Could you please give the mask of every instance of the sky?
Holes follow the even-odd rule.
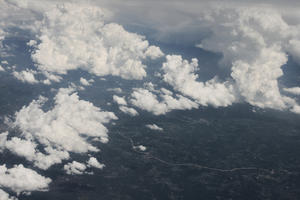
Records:
[[[291,59],[300,66],[300,26],[299,1],[283,1],[202,1],[118,1],[68,1],[0,0],[0,23],[1,59],[0,73],[6,73],[19,82],[32,85],[43,85],[56,90],[52,99],[54,103],[50,110],[45,111],[43,107],[51,100],[42,95],[16,111],[12,119],[7,124],[11,129],[18,128],[22,134],[18,135],[11,134],[9,129],[0,134],[0,152],[6,150],[25,159],[40,170],[47,170],[52,166],[68,161],[63,167],[64,172],[71,175],[88,174],[94,168],[101,169],[106,166],[91,155],[84,163],[73,159],[72,154],[90,154],[101,151],[93,142],[104,143],[109,142],[109,132],[106,126],[120,118],[114,113],[103,109],[92,102],[79,96],[78,91],[84,90],[107,76],[117,77],[125,81],[143,81],[140,86],[129,88],[129,93],[120,88],[110,89],[115,94],[109,103],[116,102],[120,111],[132,117],[138,117],[141,111],[146,111],[156,116],[164,115],[175,110],[189,110],[204,107],[229,107],[238,103],[244,103],[260,109],[272,109],[296,114],[300,114],[299,98],[300,92],[300,85],[283,85],[279,80],[284,74],[283,68]],[[16,199],[19,194],[48,190],[51,179],[41,175],[33,169],[24,167],[21,163],[8,169],[5,162],[0,164],[0,198],[4,200]],[[207,81],[202,81],[201,76],[202,61],[197,58],[188,58],[184,55],[164,52],[159,43],[187,46],[222,56],[216,67],[225,68],[230,72],[226,78],[220,78],[216,75]],[[20,38],[26,42],[32,66],[20,68],[9,63],[9,51],[11,47],[5,43],[12,38]],[[148,81],[150,62],[159,63],[160,67],[154,73],[155,78],[163,82],[167,87]],[[89,75],[80,77],[77,82],[67,79],[68,75],[75,71],[82,71]],[[150,130],[163,131],[157,124],[148,124]],[[67,81],[68,87],[56,88],[62,81]],[[13,191],[13,196],[8,195],[7,191]]]

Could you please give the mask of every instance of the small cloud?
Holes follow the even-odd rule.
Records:
[[[185,97],[181,95],[176,95],[176,97],[174,97],[169,93],[165,94],[164,92],[160,91],[154,89],[153,92],[150,91],[146,89],[140,88],[135,88],[131,95],[131,97],[130,102],[135,106],[141,109],[146,111],[151,112],[155,115],[162,115],[173,110],[188,110],[194,108],[198,108],[198,104]],[[159,96],[161,100],[158,99],[158,94]]]
[[[0,62],[2,63],[0,64],[7,65],[8,65],[8,62],[5,60],[4,60]]]
[[[163,131],[163,128],[160,127],[155,124],[147,124],[146,127],[152,130]]]
[[[82,175],[85,171],[87,168],[85,164],[75,161],[71,162],[73,163],[69,163],[65,165],[64,166],[64,170],[65,170],[67,174],[72,175],[76,174],[77,175]]]
[[[115,102],[120,105],[125,105],[123,106],[127,105],[127,103],[125,99],[125,97],[120,97],[116,95],[114,95],[113,98],[114,102]]]
[[[133,108],[130,108],[126,106],[120,106],[119,108],[123,113],[128,114],[131,116],[136,116],[140,114]]]
[[[284,88],[283,90],[288,93],[295,95],[300,95],[300,87],[293,87],[291,88]]]
[[[85,86],[90,86],[92,82],[93,84],[94,80],[93,79],[89,80],[85,80],[87,79],[81,77],[80,79],[80,83]]]
[[[121,88],[108,88],[107,91],[118,93],[122,93],[123,92]]]
[[[90,157],[90,158],[87,163],[89,167],[94,167],[95,168],[102,169],[106,166],[103,164],[99,163],[97,159],[94,157]]]
[[[141,151],[146,151],[148,149],[146,147],[142,145],[137,145],[139,146],[134,146],[134,149],[137,149]]]
[[[35,75],[37,72],[33,70],[25,69],[27,70],[24,70],[20,72],[15,71],[12,73],[15,78],[25,83],[34,84],[38,83],[39,81],[36,80]]]

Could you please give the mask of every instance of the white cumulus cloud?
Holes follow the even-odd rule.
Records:
[[[148,58],[155,59],[164,55],[159,48],[154,46],[150,46],[148,41],[142,36],[137,34],[128,32],[120,25],[113,23],[104,23],[105,13],[101,8],[94,6],[89,6],[85,4],[74,4],[66,3],[61,6],[54,7],[46,12],[43,20],[39,25],[38,37],[39,43],[33,46],[35,49],[32,54],[32,58],[36,63],[38,70],[59,74],[65,74],[69,71],[79,69],[85,70],[92,74],[99,76],[111,75],[115,76],[119,76],[125,79],[141,79],[146,76],[145,66],[142,61]]]
[[[90,84],[91,82],[82,77],[80,79],[80,83],[85,86],[90,86]]]
[[[16,200],[18,199],[14,197],[10,197],[8,193],[7,193],[1,189],[0,190],[0,199],[3,200]]]
[[[0,144],[2,144],[12,152],[33,162],[38,168],[46,169],[57,163],[61,163],[62,160],[69,159],[69,152],[80,153],[86,153],[90,151],[95,152],[100,150],[89,142],[91,138],[96,138],[105,143],[108,141],[107,128],[103,125],[118,118],[113,113],[103,111],[99,108],[95,107],[92,103],[79,99],[78,95],[71,90],[73,89],[60,89],[55,97],[55,106],[50,110],[46,112],[41,109],[41,108],[46,101],[46,99],[42,97],[38,100],[32,101],[28,106],[24,106],[15,116],[14,126],[18,127],[22,132],[23,139],[15,137],[7,140],[7,133],[0,134]],[[45,153],[39,152],[38,145],[42,145]]]
[[[212,105],[216,107],[223,106],[227,106],[232,104],[236,99],[233,89],[229,83],[220,83],[214,79],[206,82],[201,82],[197,81],[198,76],[195,72],[197,71],[198,64],[198,60],[194,58],[191,62],[189,62],[178,55],[169,55],[165,57],[168,60],[164,63],[162,68],[164,72],[163,77],[164,81],[165,81],[174,87],[174,89],[194,99],[198,103],[205,106]]]
[[[94,157],[90,157],[88,161],[87,162],[88,166],[90,167],[99,168],[97,169],[102,169],[106,166],[103,164],[99,163],[99,161]]]
[[[300,87],[293,87],[291,88],[285,88],[283,89],[284,91],[294,95],[300,95]]]
[[[119,108],[122,112],[131,116],[136,116],[140,114],[133,108],[132,108],[125,106],[120,106]]]
[[[211,36],[202,41],[198,46],[206,50],[217,52],[221,52],[223,56],[222,64],[231,67],[231,77],[237,92],[243,100],[251,104],[262,108],[285,109],[289,109],[293,111],[293,107],[297,106],[295,100],[285,96],[280,93],[278,79],[283,75],[282,66],[287,63],[288,57],[288,53],[296,58],[299,57],[300,32],[299,26],[288,24],[279,12],[274,9],[265,7],[261,8],[252,6],[252,7],[244,7],[220,9],[212,9],[207,12],[203,12],[202,21],[206,22],[208,27],[212,32]]]
[[[2,72],[6,70],[0,65],[0,73],[2,70]]]
[[[38,83],[38,79],[37,81],[35,77],[36,71],[30,70],[26,69],[28,70],[24,70],[19,72],[15,71],[12,73],[15,78],[21,81],[26,83],[33,84]]]
[[[124,105],[123,106],[127,105],[127,103],[124,97],[120,97],[116,95],[113,95],[113,101],[120,105]]]
[[[152,130],[163,131],[163,128],[160,127],[155,124],[147,124],[146,127]]]
[[[156,115],[160,115],[165,114],[173,110],[183,110],[195,108],[198,108],[198,104],[185,97],[181,95],[176,95],[176,97],[173,97],[172,95],[164,93],[160,91],[154,91],[152,92],[147,89],[139,88],[135,88],[131,95],[131,97],[130,102],[135,106],[141,109],[146,111],[151,112]],[[161,100],[158,99],[158,94],[159,96]]]
[[[86,168],[87,168],[85,164],[75,161],[71,162],[73,163],[69,163],[65,165],[64,166],[64,170],[65,170],[67,174],[73,175],[74,174],[81,175],[85,172]]]
[[[46,191],[48,188],[48,186],[51,181],[51,179],[40,175],[36,172],[30,169],[26,168],[23,165],[19,164],[21,165],[16,165],[12,168],[8,169],[5,165],[1,165],[0,168],[0,187],[7,188],[19,194],[23,192],[42,191]]]

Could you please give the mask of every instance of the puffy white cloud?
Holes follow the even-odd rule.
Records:
[[[163,128],[160,127],[155,124],[147,124],[146,127],[152,130],[163,131]]]
[[[8,62],[6,60],[4,60],[0,62],[2,63],[0,64],[8,65]]]
[[[38,83],[38,82],[35,77],[36,71],[25,69],[27,70],[24,70],[19,72],[15,71],[12,73],[15,78],[23,82],[30,83],[28,84],[33,84]]]
[[[70,158],[69,152],[66,150],[62,149],[57,149],[50,147],[45,147],[44,150],[45,150],[45,154],[40,152],[37,152],[34,159],[33,158],[34,164],[34,165],[42,169],[47,169],[51,166],[62,162],[62,160],[66,160]],[[27,157],[26,157],[29,161],[31,159]]]
[[[164,54],[160,49],[159,47],[155,46],[148,46],[150,47],[146,50],[145,55],[150,57],[151,59],[155,59],[163,56]]]
[[[108,88],[107,91],[118,93],[122,93],[123,92],[121,88]]]
[[[297,114],[300,114],[300,106],[298,105],[294,105],[291,110],[293,112]]]
[[[5,148],[6,148],[17,155],[20,156],[24,157],[31,161],[35,159],[36,149],[37,145],[33,142],[28,140],[24,140],[16,137],[13,137],[12,139],[5,142]]]
[[[5,70],[0,64],[0,72],[2,71],[6,71]]]
[[[126,106],[120,106],[119,108],[123,113],[128,114],[131,116],[136,116],[140,114],[133,108],[130,108]]]
[[[300,87],[294,87],[290,88],[283,88],[284,91],[294,95],[300,95]]]
[[[5,165],[1,165],[0,168],[0,187],[7,188],[19,194],[22,192],[42,191],[46,191],[48,188],[48,186],[51,181],[51,179],[45,177],[40,175],[36,172],[30,169],[26,168],[22,165],[16,165],[12,168],[8,169]]]
[[[278,85],[277,79],[283,74],[280,66],[284,64],[287,60],[285,55],[279,51],[266,49],[261,51],[261,59],[257,59],[250,64],[247,62],[239,60],[233,63],[232,71],[231,75],[234,79],[238,88],[239,93],[243,96],[246,101],[253,105],[263,108],[265,107],[279,109],[284,109],[286,105],[285,99],[281,96]],[[270,70],[270,67],[275,68]]]
[[[174,87],[174,89],[194,99],[198,103],[205,106],[212,105],[216,107],[221,106],[227,106],[231,104],[237,100],[234,94],[233,87],[228,83],[218,83],[215,79],[205,82],[201,82],[197,81],[198,75],[196,74],[198,65],[198,60],[194,58],[190,63],[186,60],[182,59],[182,57],[178,55],[169,55],[165,57],[168,60],[164,63],[162,68],[164,72],[163,79],[168,83]]]
[[[94,157],[90,157],[88,161],[87,162],[88,166],[90,167],[99,168],[97,169],[102,169],[106,166],[103,164],[99,163],[97,159]]]
[[[139,88],[141,89],[135,89],[131,95],[132,96],[131,103],[137,107],[138,107],[149,112],[153,112],[155,115],[159,115],[164,114],[167,112],[167,105],[164,103],[159,102],[156,95],[145,89]]]
[[[120,97],[116,95],[113,95],[113,101],[120,105],[127,105],[127,103],[124,97]]]
[[[90,84],[90,82],[84,78],[82,76],[80,79],[80,83],[85,86],[89,86]]]
[[[39,168],[46,169],[52,165],[58,163],[65,159],[69,159],[69,152],[80,153],[85,153],[90,151],[95,152],[99,151],[98,148],[90,143],[90,139],[96,138],[105,144],[108,140],[107,129],[103,124],[107,123],[118,118],[113,113],[101,111],[101,109],[96,107],[88,101],[80,100],[77,94],[72,91],[72,89],[60,89],[55,97],[55,105],[51,110],[44,112],[41,108],[47,99],[40,97],[40,99],[32,101],[28,106],[24,106],[15,116],[14,126],[18,127],[22,132],[22,136],[26,139],[22,139],[14,137],[7,141],[7,133],[1,134],[0,137],[0,143],[17,155],[22,156],[31,161]],[[45,153],[39,152],[37,144],[42,145]]]
[[[198,46],[206,50],[217,52],[221,52],[223,56],[222,64],[231,66],[231,75],[236,92],[240,95],[243,100],[251,104],[262,108],[285,109],[293,109],[297,104],[294,100],[281,94],[279,90],[278,78],[283,75],[282,66],[288,61],[287,52],[296,58],[300,55],[299,48],[299,26],[295,26],[287,23],[279,12],[273,9],[268,8],[250,7],[240,7],[238,8],[212,9],[203,13],[201,20],[206,22],[208,27],[212,32],[211,36],[202,41]]]
[[[144,37],[134,33],[129,33],[120,25],[114,23],[104,24],[105,13],[101,8],[79,3],[75,4],[66,3],[62,6],[58,6],[48,11],[44,14],[44,20],[40,23],[37,41],[41,41],[37,45],[32,44],[35,48],[32,54],[32,58],[36,63],[39,70],[60,74],[65,74],[70,70],[82,69],[98,76],[103,76],[108,75],[119,76],[125,79],[141,79],[146,76],[145,66],[143,62],[147,57],[154,59],[162,56],[163,54],[159,48],[154,46],[149,46],[148,41]]]
[[[78,175],[87,174],[92,174],[87,172],[86,173],[87,167],[93,167],[95,168],[102,169],[106,166],[103,164],[99,163],[97,159],[94,157],[90,157],[86,164],[75,161],[68,163],[64,165],[64,170],[65,170],[67,174],[74,175],[74,174]]]
[[[64,166],[64,170],[67,172],[65,173],[72,175],[70,174],[75,174],[80,175],[84,173],[86,169],[87,168],[85,164],[75,161],[71,162],[73,163],[69,163],[65,165]]]
[[[198,104],[185,97],[181,95],[176,95],[176,99],[171,95],[158,91],[152,91],[157,93],[161,99],[161,101],[158,100],[158,96],[150,91],[146,89],[141,88],[137,88],[132,92],[130,102],[135,106],[141,109],[151,112],[156,115],[160,115],[165,114],[170,111],[175,109],[182,110],[196,108],[198,108]]]
[[[139,146],[134,146],[134,148],[139,150],[142,151],[146,151],[148,149],[143,145],[137,145]]]
[[[10,197],[8,193],[7,193],[1,189],[0,190],[0,199],[3,200],[16,200],[18,199],[14,197]]]
[[[46,82],[44,81],[49,82],[51,83],[51,81],[54,82],[60,82],[62,79],[62,77],[58,75],[56,75],[52,73],[46,72],[48,71],[43,71],[42,73],[47,79],[43,81]]]
[[[5,146],[7,139],[8,132],[4,132],[0,134],[0,152],[4,151],[2,150],[5,149]]]
[[[296,39],[293,39],[289,40],[287,47],[287,49],[288,53],[292,55],[296,62],[297,61],[300,65],[300,38]],[[300,35],[300,30],[298,32]]]

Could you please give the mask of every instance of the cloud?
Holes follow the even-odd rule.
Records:
[[[34,165],[44,170],[57,163],[61,163],[62,160],[69,159],[69,152],[78,153],[97,152],[100,150],[89,141],[96,138],[105,144],[108,140],[107,129],[104,125],[112,120],[116,120],[117,118],[113,113],[103,111],[99,108],[95,107],[92,103],[79,99],[78,95],[71,90],[73,89],[60,89],[54,99],[55,103],[54,107],[48,111],[44,112],[41,108],[47,100],[43,97],[41,97],[37,100],[32,101],[28,106],[24,106],[20,111],[15,114],[15,120],[13,125],[21,130],[23,139],[15,137],[7,140],[7,134],[0,134],[0,143],[5,145],[5,147],[17,155],[25,157],[28,160],[34,162]],[[39,146],[42,147],[45,153],[39,151]]]
[[[90,86],[90,81],[86,80],[85,78],[81,77],[80,79],[80,83],[85,86]],[[91,82],[93,82],[92,80]]]
[[[4,147],[12,152],[17,155],[20,156],[24,157],[31,161],[35,159],[36,154],[36,150],[37,144],[33,142],[28,140],[24,140],[16,137],[14,137],[10,139],[12,140],[7,140],[7,138],[5,138],[4,144],[3,148]]]
[[[300,87],[293,87],[291,88],[283,88],[284,91],[291,94],[296,95],[300,95]]]
[[[163,80],[169,84],[174,87],[174,89],[189,97],[193,98],[196,102],[203,106],[212,105],[216,107],[223,106],[227,106],[232,104],[236,99],[232,86],[228,83],[220,83],[215,79],[205,82],[201,82],[197,81],[198,76],[196,73],[198,70],[198,61],[195,57],[190,63],[186,60],[182,59],[182,57],[178,55],[167,55],[166,57],[167,61],[163,64],[162,68],[164,72],[163,76]]]
[[[294,100],[281,94],[279,90],[278,78],[283,75],[282,66],[288,61],[287,52],[292,52],[293,55],[297,57],[298,42],[299,38],[299,27],[287,23],[279,12],[270,8],[249,7],[247,8],[232,8],[211,10],[205,13],[201,19],[209,24],[209,27],[212,32],[211,36],[203,40],[199,46],[204,49],[215,52],[221,52],[223,55],[222,65],[230,66],[232,71],[231,75],[237,92],[243,100],[251,104],[262,108],[285,109],[291,109],[297,105]]]
[[[143,145],[137,145],[139,146],[134,146],[134,148],[139,150],[142,151],[146,151],[148,149]]]
[[[120,104],[119,108],[122,112],[131,116],[136,116],[140,114],[133,108],[128,107],[127,104],[127,100],[126,102],[125,97],[120,97],[116,95],[113,95],[113,101],[117,103],[119,106]],[[117,90],[118,92],[118,89]]]
[[[3,200],[16,200],[18,199],[14,197],[10,197],[8,193],[7,193],[1,189],[0,190],[0,199]]]
[[[163,128],[160,127],[155,124],[147,124],[146,127],[152,130],[163,131]]]
[[[36,172],[30,169],[26,168],[23,165],[19,164],[21,165],[16,165],[12,168],[8,169],[5,165],[1,165],[0,168],[0,187],[7,188],[19,194],[23,192],[42,191],[46,191],[48,188],[48,186],[51,181],[51,179],[44,177],[40,175]]]
[[[0,72],[6,71],[5,70],[0,64]]]
[[[299,65],[300,63],[300,38],[296,38],[298,39],[293,39],[289,40],[287,47],[287,52],[291,55],[293,56],[294,60],[298,62]],[[300,27],[298,33],[300,34]]]
[[[23,82],[31,84],[35,84],[39,82],[35,77],[36,71],[27,69],[19,72],[15,71],[12,73],[15,78]]]
[[[2,150],[5,149],[5,146],[7,139],[8,132],[4,132],[0,134],[0,152],[4,151]]]
[[[65,74],[69,71],[79,69],[85,70],[92,74],[99,76],[111,75],[115,76],[119,76],[125,79],[141,79],[146,76],[145,66],[143,62],[146,58],[155,59],[164,55],[159,48],[154,46],[150,46],[148,41],[142,36],[137,34],[128,32],[120,25],[113,23],[105,24],[105,13],[101,8],[84,4],[72,4],[66,3],[62,6],[58,6],[48,11],[44,14],[44,18],[39,27],[38,44],[33,44],[34,50],[32,54],[32,58],[36,63],[37,68],[42,71],[57,74]]]
[[[119,106],[119,108],[122,112],[131,116],[136,116],[140,114],[133,108],[132,108],[125,106]]]
[[[42,169],[46,169],[55,164],[59,163],[63,160],[69,159],[69,154],[67,151],[63,151],[54,149],[51,147],[45,147],[44,150],[46,154],[40,152],[37,148],[38,145],[33,141],[30,139],[23,139],[16,137],[14,137],[9,140],[7,139],[8,133],[9,132],[5,132],[5,133],[0,134],[0,146],[1,144],[0,150],[2,151],[5,149],[7,149],[13,153],[19,156],[23,157],[32,162],[34,162],[34,165]]]
[[[113,95],[113,101],[120,105],[124,105],[123,106],[127,105],[127,103],[124,97],[120,97],[116,95]]]
[[[74,174],[78,175],[82,175],[85,171],[87,167],[86,166],[85,164],[75,161],[71,162],[73,163],[69,163],[65,165],[64,166],[64,170],[65,170],[67,174],[73,175]]]
[[[122,93],[123,92],[121,88],[108,88],[107,91],[108,91],[116,93]]]
[[[97,159],[94,157],[90,157],[87,163],[89,167],[94,167],[95,168],[102,169],[106,166],[103,164],[99,163]]]
[[[86,173],[88,174],[92,174],[92,172],[86,172],[87,168],[88,167],[92,167],[100,169],[102,169],[106,166],[103,164],[99,163],[97,159],[94,157],[90,157],[86,164],[75,161],[68,163],[64,165],[64,170],[65,170],[67,174],[72,175],[81,175]]]
[[[263,9],[266,8],[272,8],[283,15],[285,19],[287,19],[292,22],[297,21],[299,22],[299,14],[298,10],[300,3],[296,0],[280,1],[282,0],[263,0],[259,1],[255,0],[250,1],[248,0],[229,0],[223,1],[217,0],[203,1],[187,0],[183,2],[176,0],[156,1],[134,0],[124,1],[118,0],[112,1],[106,0],[102,0],[98,4],[104,5],[115,12],[114,20],[122,24],[129,26],[141,27],[143,29],[151,30],[150,35],[151,36],[158,40],[169,43],[178,43],[182,45],[191,44],[202,39],[209,31],[205,24],[198,19],[202,14],[208,10],[212,10],[220,8],[241,8],[258,7]]]
[[[47,83],[51,84],[51,82],[60,82],[62,79],[62,77],[58,75],[53,74],[46,71],[42,71],[44,72],[40,72],[48,79],[44,80],[44,84],[48,84]]]
[[[172,96],[170,90],[168,94],[166,94],[161,91],[152,91],[152,92],[146,89],[140,88],[135,88],[131,95],[131,97],[130,102],[135,106],[141,109],[146,111],[151,112],[155,115],[161,115],[176,109],[179,110],[183,110],[195,108],[198,108],[198,104],[185,97],[181,95],[176,95],[176,99]],[[158,100],[158,94],[161,99],[161,101]],[[164,91],[168,91],[165,88]]]

